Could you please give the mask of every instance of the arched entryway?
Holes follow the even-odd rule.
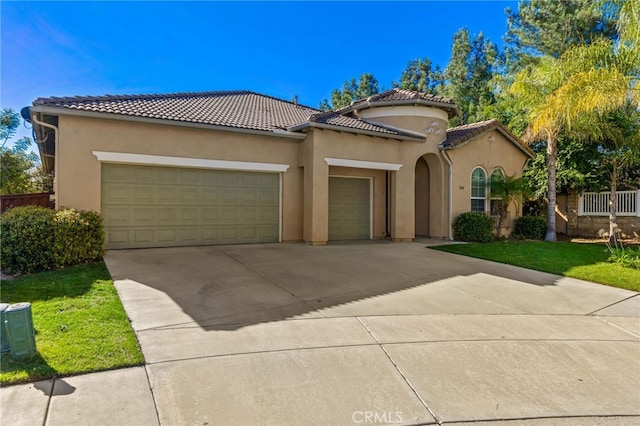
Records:
[[[430,236],[430,184],[429,167],[426,161],[422,156],[416,161],[415,172],[415,233],[416,237],[426,237]]]

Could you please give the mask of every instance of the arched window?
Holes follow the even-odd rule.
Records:
[[[486,172],[482,168],[478,167],[473,170],[471,177],[471,211],[484,212],[486,211],[486,201],[487,189]]]
[[[504,173],[501,169],[497,168],[492,171],[491,177],[491,190],[490,211],[491,215],[496,216],[500,216],[502,213],[503,203],[499,193],[497,191],[493,191],[494,186],[494,182],[500,182],[504,181]]]

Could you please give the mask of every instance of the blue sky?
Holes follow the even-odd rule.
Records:
[[[1,1],[1,24],[0,105],[18,110],[32,103],[37,97],[247,89],[290,100],[297,94],[301,103],[315,107],[346,80],[366,72],[374,73],[381,85],[388,88],[399,76],[409,60],[427,56],[444,68],[449,60],[453,33],[466,26],[472,35],[480,32],[500,46],[506,29],[505,7],[517,8],[517,1],[338,2],[55,2],[23,2]],[[21,126],[19,136],[30,135],[30,131]]]

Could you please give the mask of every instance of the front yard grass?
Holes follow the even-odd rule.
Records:
[[[520,241],[516,242],[503,242],[463,244],[436,246],[430,247],[434,249],[479,258],[584,280],[640,292],[640,270],[626,268],[606,261],[610,255],[605,245],[601,244],[586,244],[563,242],[552,243],[533,241]]]
[[[31,302],[38,354],[34,358],[24,361],[13,361],[8,353],[1,356],[0,383],[4,385],[67,375],[92,372],[142,364],[144,360],[137,341],[104,262],[98,262],[50,272],[39,273],[1,282],[0,301],[6,303]]]

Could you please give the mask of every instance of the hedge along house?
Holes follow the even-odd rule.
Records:
[[[55,205],[101,212],[104,218],[107,248],[123,248],[302,241],[319,246],[335,240],[391,238],[396,241],[411,241],[417,236],[450,239],[452,219],[468,210],[488,211],[492,202],[486,184],[492,173],[519,175],[532,152],[496,120],[447,129],[447,121],[459,111],[450,99],[396,88],[353,103],[342,110],[327,112],[248,91],[237,91],[120,96],[39,98],[23,113],[33,124],[44,168],[55,171]]]

